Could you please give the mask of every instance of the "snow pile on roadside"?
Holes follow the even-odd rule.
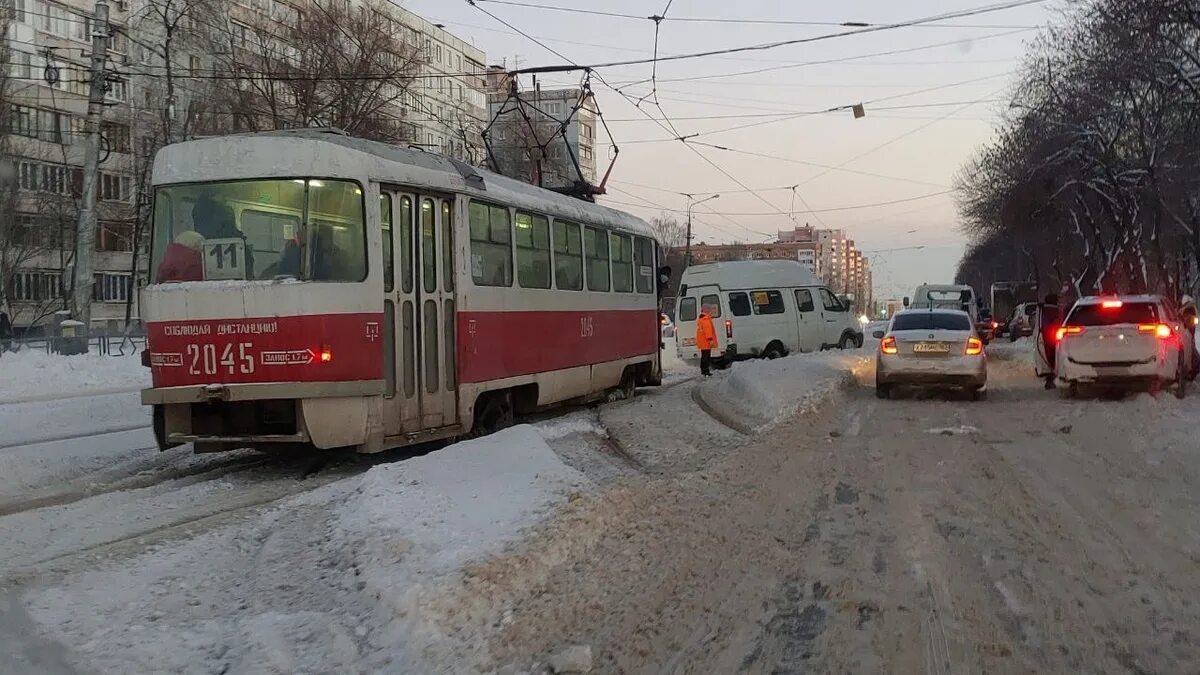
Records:
[[[152,547],[130,559],[118,557],[56,580],[52,587],[26,592],[20,604],[40,633],[30,644],[56,644],[66,661],[96,673],[161,672],[434,672],[471,655],[480,645],[461,646],[444,626],[459,608],[445,599],[462,586],[462,566],[504,551],[526,529],[569,500],[569,491],[586,486],[588,480],[562,463],[533,427],[519,426],[485,438],[459,443],[423,457],[374,467],[363,473],[278,502],[276,508],[226,519],[224,525],[180,542],[149,539]]]
[[[27,349],[14,353],[6,353],[0,357],[0,404],[16,402],[62,398],[94,393],[133,391],[149,385],[150,373],[137,356],[104,356],[96,354],[69,356],[50,354],[40,350]]]
[[[793,414],[811,409],[825,400],[839,387],[853,377],[853,372],[869,363],[869,350],[794,355],[782,359],[745,361],[734,363],[729,374],[702,385],[698,390],[702,402],[718,417],[732,426],[750,431],[762,430]]]
[[[391,651],[396,642],[416,648],[403,660],[392,652],[392,665],[402,672],[421,672],[424,658],[443,662],[446,655],[457,647],[437,620],[456,608],[435,607],[455,571],[519,538],[521,532],[567,501],[569,491],[585,488],[591,481],[563,463],[535,428],[523,424],[485,438],[459,443],[430,455],[404,462],[377,466],[362,477],[360,487],[338,508],[339,529],[355,543],[355,567],[363,602],[371,606],[378,621],[376,639]]]

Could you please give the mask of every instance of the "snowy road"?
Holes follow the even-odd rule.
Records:
[[[480,576],[499,581],[487,589],[509,608],[510,623],[489,636],[493,663],[523,666],[576,643],[593,646],[599,672],[780,673],[817,672],[1193,672],[1200,661],[1200,520],[1200,448],[1190,435],[1197,401],[1150,400],[1066,402],[1040,389],[1023,362],[993,361],[991,400],[978,404],[940,399],[877,401],[866,384],[827,404],[823,412],[787,421],[702,471],[589,497],[547,528],[518,558],[494,560]]]
[[[111,393],[48,402],[0,404],[0,540],[0,672],[79,673],[491,672],[508,665],[522,673],[573,644],[592,647],[596,672],[1189,672],[1200,659],[1200,525],[1200,450],[1190,434],[1200,398],[1063,401],[1030,377],[1025,344],[992,346],[991,398],[982,404],[931,396],[879,402],[872,393],[869,350],[739,364],[707,381],[677,368],[668,386],[642,391],[636,399],[548,415],[494,436],[416,455],[268,457],[247,452],[206,456],[153,450],[135,394]]]

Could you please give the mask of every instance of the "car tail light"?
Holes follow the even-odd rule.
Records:
[[[898,353],[898,348],[896,343],[896,339],[892,336],[887,336],[881,341],[880,348],[883,354],[893,355]]]
[[[991,321],[991,327],[992,329],[996,329],[999,327],[999,323],[995,321]]]
[[[1123,306],[1123,302],[1119,300],[1108,300],[1102,302],[1101,305],[1102,309],[1118,309]]]
[[[970,356],[974,356],[982,354],[984,347],[981,339],[972,336],[968,338],[966,349],[966,355]]]
[[[1064,326],[1057,329],[1056,334],[1056,342],[1060,342],[1068,335],[1078,335],[1084,333],[1084,328],[1079,326]]]
[[[1172,337],[1173,333],[1169,326],[1164,324],[1143,324],[1138,326],[1138,331],[1145,333],[1151,333],[1160,339],[1167,339]]]
[[[733,336],[733,328],[732,321],[728,318],[725,322],[726,337],[732,340]]]

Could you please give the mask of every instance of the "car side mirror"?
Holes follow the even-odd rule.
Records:
[[[873,338],[878,339],[882,339],[886,336],[884,331],[874,331],[872,334]]]
[[[907,297],[903,297],[902,302],[903,306],[907,308],[910,304],[910,298],[906,296]]]

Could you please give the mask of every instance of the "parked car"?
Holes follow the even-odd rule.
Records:
[[[1008,320],[1008,333],[1010,341],[1014,342],[1022,337],[1032,336],[1035,330],[1036,318],[1038,307],[1036,302],[1020,303],[1014,311],[1013,315]]]
[[[676,313],[678,354],[684,360],[699,358],[695,343],[695,322],[701,307],[711,305],[716,309],[712,315],[720,348],[714,356],[719,365],[736,359],[754,357],[775,358],[796,352],[808,352],[831,348],[859,348],[863,341],[862,325],[852,311],[852,305],[841,300],[798,261],[762,260],[711,263],[691,266],[683,273]]]
[[[876,368],[876,396],[887,400],[896,387],[911,386],[926,388],[956,388],[968,390],[975,401],[986,396],[987,360],[982,338],[978,334],[967,311],[939,309],[918,309],[898,312],[891,321],[886,331],[876,331],[873,336],[880,339]]]
[[[1056,380],[1067,387],[1065,393],[1070,397],[1077,396],[1081,387],[1095,385],[1126,390],[1144,388],[1154,389],[1171,387],[1180,399],[1186,395],[1196,351],[1187,342],[1191,337],[1181,320],[1159,295],[1130,295],[1113,297],[1085,297],[1075,303],[1057,333]]]

